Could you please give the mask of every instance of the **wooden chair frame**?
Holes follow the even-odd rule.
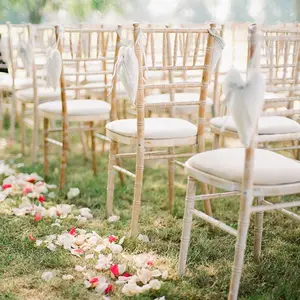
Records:
[[[269,44],[271,51],[276,47],[276,52],[273,50],[275,63],[267,64],[265,63],[260,66],[262,70],[267,70],[270,74],[270,75],[266,82],[267,83],[266,92],[283,93],[287,92],[287,96],[283,95],[280,97],[265,99],[265,109],[274,108],[276,109],[272,111],[265,110],[262,114],[262,116],[279,116],[292,117],[300,113],[300,109],[294,108],[292,104],[297,101],[300,101],[300,95],[296,95],[295,92],[300,90],[299,80],[300,68],[300,30],[293,28],[289,29],[277,28],[262,28],[263,36],[263,42]],[[284,142],[288,141],[293,142],[298,141],[300,137],[300,132],[296,132],[292,133],[270,134],[259,134],[257,138],[259,148],[267,148],[274,151],[285,150],[296,150],[300,149],[300,145],[296,145],[281,147],[267,147],[268,143],[280,142]],[[214,149],[218,148],[224,144],[224,140],[220,141],[220,137],[231,137],[238,138],[238,134],[237,132],[225,129],[223,132],[222,129],[211,124],[211,130],[214,134]],[[293,44],[294,50],[292,63],[289,63],[287,55],[288,51],[284,53],[284,64],[280,63],[278,46],[280,42],[285,43],[280,47],[289,47]],[[280,79],[274,78],[272,74],[277,73],[277,69],[283,69],[284,76],[286,74],[288,68],[292,68],[292,78],[287,79],[286,76]],[[279,111],[275,108],[287,106],[287,109]],[[278,42],[274,47],[273,43],[275,43]]]
[[[253,184],[254,157],[256,144],[256,135],[255,133],[249,148],[245,148],[244,174],[242,183],[238,183],[214,176],[186,165],[189,171],[188,182],[186,191],[185,208],[181,241],[179,263],[179,274],[182,275],[185,273],[189,243],[190,243],[191,229],[193,216],[196,216],[218,228],[236,237],[236,242],[235,253],[228,299],[233,300],[237,299],[244,261],[245,250],[251,214],[255,213],[254,248],[254,255],[257,260],[260,256],[261,252],[263,221],[263,213],[266,211],[276,210],[297,221],[300,221],[300,216],[286,209],[300,206],[300,201],[274,204],[264,199],[264,197],[271,196],[277,196],[300,193],[300,182],[290,184],[272,185],[263,186]],[[240,203],[238,227],[237,230],[219,220],[212,217],[207,214],[195,209],[195,201],[204,201],[210,199],[219,199],[240,195]],[[196,195],[196,182],[199,181],[227,191],[220,193]],[[250,27],[250,38],[249,57],[253,56],[255,50],[257,39],[256,27]],[[254,207],[254,197],[258,198]]]
[[[44,128],[44,172],[46,177],[49,171],[48,152],[48,144],[50,143],[62,147],[62,151],[60,173],[59,188],[61,189],[65,186],[66,176],[67,154],[69,146],[68,135],[70,131],[90,132],[91,139],[92,162],[94,174],[97,172],[96,157],[96,137],[109,141],[109,139],[102,135],[95,132],[97,129],[96,122],[101,121],[105,121],[116,118],[113,112],[115,109],[115,104],[113,100],[111,102],[111,110],[109,115],[104,114],[93,117],[93,122],[89,116],[85,119],[84,117],[68,116],[67,108],[66,91],[70,90],[74,90],[76,94],[75,98],[80,97],[79,91],[88,89],[85,86],[80,84],[79,76],[85,76],[89,74],[86,70],[85,63],[89,61],[102,61],[107,59],[103,56],[99,56],[100,53],[97,48],[96,58],[92,58],[89,52],[88,57],[82,57],[82,42],[81,38],[84,33],[89,35],[93,33],[100,35],[109,34],[117,31],[114,29],[103,29],[105,28],[95,29],[83,28],[68,28],[63,31],[64,35],[69,35],[70,40],[73,33],[78,35],[78,49],[76,57],[73,57],[73,52],[70,58],[65,58],[62,54],[62,59],[63,63],[60,81],[61,94],[62,114],[61,118],[62,122],[62,127],[60,128],[49,129],[49,119],[53,119],[53,116],[42,112]],[[63,53],[63,44],[65,40],[59,39],[59,34],[62,34],[59,26],[55,26],[56,41],[58,42],[58,48],[61,53]],[[76,63],[76,71],[71,73],[64,73],[64,63]],[[60,131],[62,132],[62,142],[49,138],[48,133]],[[65,79],[66,76],[73,76],[76,76],[76,86],[66,86]],[[116,40],[115,44],[116,48],[115,53],[115,61],[117,58],[120,40],[120,36],[116,33]],[[81,126],[69,127],[69,122],[80,122]],[[96,73],[99,74],[106,75],[108,71],[102,70]],[[83,63],[85,69],[83,72],[80,67],[80,63]],[[112,85],[104,85],[105,88],[109,89]],[[97,45],[100,47],[99,39]],[[93,88],[97,88],[96,84]]]
[[[171,45],[169,35],[172,34],[178,35],[182,33],[190,34],[191,33],[200,35],[204,33],[208,35],[204,64],[200,66],[197,62],[198,49],[196,45],[194,56],[194,62],[192,66],[186,66],[187,53],[185,51],[185,56],[182,66],[176,65],[176,57],[171,62],[171,55],[168,55],[168,61],[162,59],[163,65],[155,66],[155,52],[151,50],[152,62],[152,66],[145,66],[141,48],[138,42],[140,30],[139,24],[135,23],[133,26],[135,47],[135,51],[139,64],[139,78],[137,95],[136,99],[137,121],[137,134],[134,138],[115,133],[107,129],[107,136],[112,140],[110,150],[108,170],[107,197],[107,211],[108,215],[112,215],[115,180],[115,171],[121,172],[135,179],[134,190],[134,197],[132,209],[131,228],[131,236],[137,235],[138,231],[138,223],[141,204],[142,185],[144,165],[145,160],[152,159],[168,159],[169,189],[169,206],[172,211],[174,203],[174,180],[175,164],[182,166],[181,162],[175,160],[175,158],[192,156],[192,153],[176,154],[174,150],[174,146],[194,145],[200,152],[205,150],[205,143],[203,134],[205,126],[205,105],[207,90],[211,75],[211,64],[215,38],[210,32],[215,30],[215,25],[211,23],[210,30],[204,29],[144,28],[142,33],[151,34],[159,33],[164,35],[163,49],[171,54]],[[196,137],[161,139],[146,139],[144,136],[144,128],[145,108],[152,106],[157,106],[168,107],[171,111],[171,116],[174,116],[173,107],[192,105],[198,105],[198,132]],[[154,104],[154,105],[144,103],[144,94],[146,89],[168,89],[172,100],[173,89],[180,88],[189,88],[192,87],[201,87],[200,99],[198,103],[194,101],[190,102],[174,102]],[[203,70],[202,77],[202,82],[173,82],[172,71],[177,70],[189,70]],[[168,71],[169,80],[170,84],[150,84],[144,83],[144,71],[151,70]],[[136,167],[135,174],[127,170],[116,166],[116,158],[136,157]],[[136,145],[136,153],[126,153],[118,154],[117,148],[119,144]],[[145,151],[145,149],[154,147],[163,147],[169,149],[166,151]],[[211,209],[209,201],[204,201],[207,214],[211,214]],[[176,55],[176,48],[179,44],[175,43],[174,48],[175,57]],[[206,191],[206,185],[202,185],[202,189]]]

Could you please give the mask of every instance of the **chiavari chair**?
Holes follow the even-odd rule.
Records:
[[[256,259],[260,258],[262,241],[263,217],[264,212],[275,210],[299,222],[300,217],[286,208],[299,207],[300,201],[277,203],[265,200],[265,197],[279,196],[300,193],[300,163],[294,160],[269,150],[256,148],[256,132],[254,131],[250,145],[244,148],[229,148],[217,149],[197,154],[188,160],[185,164],[186,172],[188,176],[188,182],[186,191],[185,208],[181,241],[179,264],[179,274],[183,275],[185,273],[191,234],[193,216],[195,216],[236,237],[236,245],[228,299],[233,300],[237,299],[244,261],[245,251],[251,214],[255,214],[254,247],[254,255]],[[240,196],[240,202],[238,228],[236,229],[195,208],[195,201],[204,201],[211,198],[216,201],[233,196]],[[223,191],[219,193],[196,195],[196,185],[197,181],[211,185]],[[256,27],[251,27],[249,58],[253,57],[257,44],[257,36]]]
[[[135,103],[137,114],[137,119],[126,119],[113,121],[106,125],[107,136],[111,139],[108,170],[107,197],[107,215],[113,215],[113,202],[116,172],[124,173],[135,180],[134,189],[134,197],[132,209],[131,230],[131,235],[136,235],[138,231],[138,223],[141,205],[143,173],[145,160],[154,159],[168,159],[169,187],[169,204],[171,211],[174,204],[174,180],[175,164],[183,165],[174,158],[187,157],[192,153],[175,154],[175,147],[190,146],[197,147],[201,152],[206,148],[203,135],[205,123],[205,110],[207,90],[212,72],[211,67],[216,36],[214,23],[209,29],[167,28],[141,28],[135,22],[134,26],[134,39],[135,51],[139,64],[139,77],[137,95]],[[177,63],[177,54],[175,41],[181,33],[189,34],[208,35],[204,60],[198,59],[198,47],[194,47],[192,64],[187,64],[188,60]],[[145,91],[150,89],[168,89],[172,101],[175,89],[190,88],[197,88],[201,88],[198,102],[194,101],[168,102],[150,104],[144,102]],[[156,44],[166,48],[168,53],[168,60],[166,64],[156,64],[155,55],[158,51],[151,51],[152,65],[146,66],[147,61],[145,45],[141,46],[142,34],[153,34],[153,38],[161,42]],[[186,120],[175,117],[175,106],[198,105],[198,121],[197,126]],[[197,70],[202,73],[202,78],[197,82],[173,82],[172,71]],[[146,71],[164,71],[168,73],[169,83],[148,83],[144,75]],[[160,106],[170,109],[170,118],[145,118],[145,109]],[[116,165],[116,158],[131,158],[136,158],[136,169],[134,173]],[[137,151],[133,153],[118,153],[118,148],[120,144],[135,146]],[[205,202],[207,212],[211,215],[210,203]],[[148,150],[157,147],[167,149],[158,151]],[[170,45],[174,45],[173,52]]]

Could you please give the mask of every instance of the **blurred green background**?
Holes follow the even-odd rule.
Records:
[[[36,23],[64,23],[66,24],[78,22],[97,23],[129,23],[133,21],[141,22],[164,23],[198,23],[207,22],[212,20],[220,22],[232,21],[239,22],[256,22],[268,24],[275,24],[279,22],[293,22],[300,21],[300,0],[0,0],[0,24],[8,21],[15,23],[27,22]]]

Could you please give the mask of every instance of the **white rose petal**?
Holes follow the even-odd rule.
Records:
[[[88,208],[81,208],[80,211],[80,215],[88,220],[93,218],[93,216],[90,209]]]
[[[48,193],[47,197],[51,199],[57,198],[56,197],[56,196],[55,192],[52,192]]]
[[[73,280],[74,278],[74,276],[73,275],[67,274],[68,275],[63,275],[62,278],[64,280]]]
[[[74,198],[78,196],[80,194],[80,190],[77,188],[70,188],[70,189],[67,194],[67,196],[69,200]]]
[[[45,273],[44,271],[41,277],[42,279],[46,281],[50,281],[55,275],[55,273],[50,271],[46,271]]]
[[[137,239],[142,241],[143,242],[147,243],[150,242],[149,237],[146,235],[139,234],[137,238]]]
[[[83,266],[77,265],[76,264],[75,269],[77,272],[82,272],[86,270],[86,266]]]
[[[107,255],[100,254],[99,257],[97,264],[95,267],[96,269],[101,270],[106,270],[110,268],[111,263],[112,255],[110,254],[106,256]]]
[[[93,259],[94,258],[94,254],[89,254],[85,256],[85,260]]]
[[[151,287],[151,289],[158,290],[161,288],[161,282],[159,280],[155,279],[154,279],[150,281],[149,284]]]
[[[138,280],[139,279],[143,284],[147,284],[150,280],[152,277],[152,272],[150,270],[143,268],[137,271]]]
[[[159,298],[155,298],[154,300],[166,300],[165,296],[163,296]]]
[[[128,283],[124,285],[122,289],[122,293],[126,295],[127,296],[133,296],[142,292],[142,288],[136,284],[134,283]]]
[[[166,269],[164,272],[163,270],[162,276],[161,276],[163,280],[166,280],[168,277],[168,272]]]
[[[56,250],[56,246],[52,243],[49,243],[47,246],[48,249],[52,251],[55,251]]]
[[[41,240],[36,240],[36,241],[35,245],[39,247],[40,246],[42,245],[43,241]]]
[[[159,277],[163,274],[158,270],[153,270],[152,273],[152,277]]]
[[[110,223],[117,222],[120,218],[120,216],[118,216],[112,215],[114,216],[110,216],[108,219],[109,224]]]
[[[122,245],[123,244],[126,237],[127,236],[123,236],[119,241],[119,243],[117,244]]]
[[[121,253],[123,249],[121,245],[117,244],[110,244],[109,247],[112,253],[115,254]]]

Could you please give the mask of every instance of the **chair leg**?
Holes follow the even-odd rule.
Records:
[[[123,185],[125,181],[124,177],[124,174],[120,172],[118,172],[119,174],[119,178],[121,182],[122,186]],[[122,167],[122,160],[119,158],[117,158],[116,161],[118,166]],[[119,153],[119,148],[117,144],[117,153]]]
[[[68,124],[66,120],[63,120],[62,123],[62,151],[61,158],[60,173],[59,190],[61,190],[64,188],[66,180],[66,173],[67,161],[68,143]]]
[[[195,199],[194,201],[192,197],[194,197],[196,192],[196,182],[194,178],[190,177],[188,177],[188,181],[186,191],[185,206],[183,222],[183,226],[181,240],[180,248],[179,261],[179,274],[181,277],[185,273],[187,257],[190,240],[191,231],[192,223],[192,210],[194,209]]]
[[[123,118],[126,119],[127,119],[127,100],[125,99],[123,99]]]
[[[16,117],[16,102],[15,93],[16,92],[12,91],[11,99],[11,103],[10,120],[10,140],[12,143],[15,139],[15,135]]]
[[[212,148],[215,149],[219,149],[220,147],[220,135],[218,134],[214,134],[213,137],[213,143]],[[210,193],[213,194],[217,191],[216,190],[215,186],[210,186]]]
[[[231,276],[230,289],[228,297],[229,300],[236,300],[238,297],[239,287],[242,274],[242,271],[244,263],[244,258],[247,238],[250,220],[251,211],[250,210],[252,205],[253,197],[247,193],[242,197],[240,207],[238,227],[238,233],[235,247],[235,251],[234,262]]]
[[[48,151],[48,140],[47,142],[48,135],[49,123],[49,119],[45,118],[43,120],[43,144],[44,150],[43,148],[44,156],[44,176],[46,181],[48,179],[49,171]]]
[[[80,136],[83,152],[85,160],[88,160],[88,135],[84,132],[86,131],[81,130],[80,132]],[[81,123],[80,125],[85,126],[85,123]]]
[[[4,122],[5,111],[4,104],[4,100],[3,91],[0,91],[0,128],[1,132],[3,130]]]
[[[107,192],[107,215],[110,216],[113,214],[113,200],[114,196],[115,180],[115,171],[112,166],[116,164],[117,142],[113,141],[111,141],[110,146],[109,156],[108,169]]]
[[[144,163],[144,152],[145,150],[143,145],[138,144],[137,147],[136,167],[136,171],[135,173],[136,175],[134,189],[134,197],[132,211],[130,236],[133,237],[137,236],[138,232],[138,224],[140,211],[141,203],[142,185],[143,181]]]
[[[174,206],[174,202],[175,194],[174,190],[175,172],[175,168],[174,159],[168,159],[168,176],[169,200],[169,208],[171,213],[172,213]],[[173,147],[168,149],[169,154],[174,154],[174,149]]]
[[[254,257],[256,261],[258,261],[260,257],[261,253],[262,238],[263,226],[263,212],[257,212],[255,215],[255,219],[254,238]],[[258,197],[257,200],[257,205],[261,205],[261,204],[264,199],[264,197]]]
[[[36,109],[34,112],[34,120],[32,136],[32,163],[36,162],[38,149],[39,147],[39,122],[38,113]],[[22,123],[22,120],[21,121]]]
[[[94,128],[90,131],[91,137],[91,142],[92,162],[93,172],[95,176],[97,173],[97,168],[96,151],[96,144]],[[90,128],[92,128],[94,127],[94,122],[90,122]]]
[[[203,202],[204,206],[204,210],[207,215],[211,216],[213,215],[212,210],[211,204],[211,200],[204,200]],[[200,184],[201,189],[201,193],[204,194],[209,194],[208,185],[203,183]]]
[[[214,134],[213,147],[213,149],[219,149],[220,147],[220,135],[218,134]]]
[[[26,127],[24,122],[25,116],[26,105],[23,103],[22,102],[21,111],[20,121],[21,139],[21,151],[23,155],[25,155],[25,151],[26,137]]]

